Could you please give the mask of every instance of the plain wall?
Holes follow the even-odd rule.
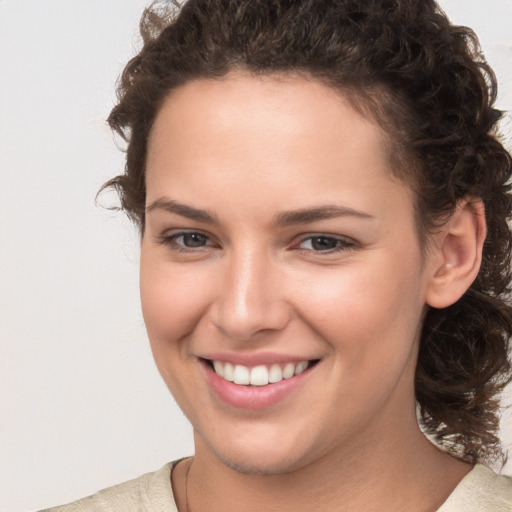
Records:
[[[156,469],[168,461],[193,453],[191,430],[155,370],[143,325],[138,295],[138,236],[122,215],[95,206],[95,194],[102,183],[123,169],[123,159],[104,121],[114,103],[114,83],[127,60],[139,46],[137,24],[146,0],[0,0],[0,511],[5,512],[30,511],[76,499],[104,487]],[[491,64],[496,67],[501,86],[498,104],[502,109],[512,109],[512,0],[447,0],[440,2],[455,22],[473,26],[479,35]],[[502,425],[506,442],[512,445],[512,417]],[[512,126],[510,115],[503,125],[510,149]],[[101,202],[112,203],[114,197],[106,195]]]

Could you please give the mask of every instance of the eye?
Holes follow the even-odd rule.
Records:
[[[201,247],[207,244],[208,238],[203,234],[195,232],[189,232],[187,233],[179,234],[174,236],[174,242],[179,245],[182,245],[189,248],[194,248]]]
[[[180,252],[188,252],[197,249],[213,246],[214,244],[210,238],[204,233],[193,231],[182,231],[171,234],[166,234],[160,237],[160,242],[165,245],[169,246],[172,250]]]
[[[346,239],[325,235],[315,235],[306,238],[301,241],[298,248],[308,251],[323,252],[335,252],[352,248],[354,243]]]

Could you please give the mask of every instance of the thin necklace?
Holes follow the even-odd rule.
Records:
[[[183,512],[191,512],[191,509],[189,509],[188,487],[188,479],[190,468],[192,463],[191,459],[190,463],[187,468],[185,476],[185,504],[186,510]]]

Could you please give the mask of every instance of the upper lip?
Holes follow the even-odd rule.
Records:
[[[200,358],[215,361],[227,362],[236,365],[241,365],[249,367],[252,367],[260,365],[266,365],[290,363],[298,363],[304,361],[318,360],[320,357],[314,357],[266,352],[247,353],[239,352],[216,352],[199,355]]]

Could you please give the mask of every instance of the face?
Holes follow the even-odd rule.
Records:
[[[233,75],[221,80],[197,80],[174,91],[161,108],[150,135],[147,166],[147,215],[141,250],[141,292],[143,311],[152,350],[161,375],[193,426],[200,445],[229,466],[245,472],[276,473],[289,471],[377,436],[378,432],[400,431],[401,425],[414,415],[414,371],[420,327],[429,277],[429,262],[422,258],[414,223],[413,197],[409,188],[392,177],[383,134],[378,126],[354,111],[339,93],[313,81],[291,77],[267,78]]]

